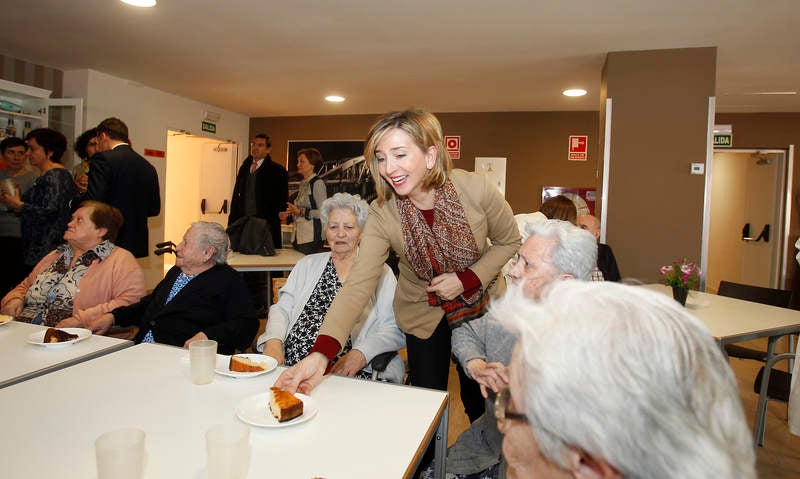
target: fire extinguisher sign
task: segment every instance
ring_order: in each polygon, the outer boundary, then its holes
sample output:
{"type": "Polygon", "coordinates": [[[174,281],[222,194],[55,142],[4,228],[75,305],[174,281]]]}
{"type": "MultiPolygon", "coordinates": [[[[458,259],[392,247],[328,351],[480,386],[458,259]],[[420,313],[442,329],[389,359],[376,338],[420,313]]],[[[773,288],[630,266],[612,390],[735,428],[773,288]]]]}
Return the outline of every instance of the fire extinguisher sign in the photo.
{"type": "Polygon", "coordinates": [[[587,161],[588,136],[584,135],[571,135],[569,138],[569,152],[568,161],[587,161]]]}

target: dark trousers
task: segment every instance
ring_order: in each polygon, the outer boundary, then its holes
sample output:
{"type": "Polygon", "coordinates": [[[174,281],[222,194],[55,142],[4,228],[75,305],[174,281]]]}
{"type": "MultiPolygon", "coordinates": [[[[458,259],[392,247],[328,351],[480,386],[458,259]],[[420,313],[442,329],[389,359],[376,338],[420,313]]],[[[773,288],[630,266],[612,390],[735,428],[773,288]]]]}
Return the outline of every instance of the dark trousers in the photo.
{"type": "Polygon", "coordinates": [[[485,400],[482,395],[480,389],[480,385],[474,380],[468,377],[458,361],[455,359],[460,385],[460,395],[465,411],[471,423],[485,413],[485,400]]]}
{"type": "Polygon", "coordinates": [[[23,251],[21,238],[17,237],[0,237],[0,257],[2,257],[3,271],[0,275],[0,299],[12,289],[18,285],[30,272],[32,268],[25,265],[23,261],[23,251]]]}

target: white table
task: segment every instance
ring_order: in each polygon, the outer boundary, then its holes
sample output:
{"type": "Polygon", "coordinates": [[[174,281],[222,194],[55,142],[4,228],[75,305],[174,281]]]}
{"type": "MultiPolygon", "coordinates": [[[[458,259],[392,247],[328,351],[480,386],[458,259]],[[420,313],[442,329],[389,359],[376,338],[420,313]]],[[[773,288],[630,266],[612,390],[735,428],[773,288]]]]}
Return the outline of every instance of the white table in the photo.
{"type": "Polygon", "coordinates": [[[30,334],[47,329],[44,326],[13,321],[0,325],[0,388],[33,378],[100,356],[134,345],[131,341],[96,335],[76,343],[55,347],[43,347],[30,344],[26,341],[30,334]]]}
{"type": "MultiPolygon", "coordinates": [[[[216,424],[235,420],[235,407],[242,398],[264,392],[274,382],[282,368],[255,378],[239,379],[217,376],[211,385],[197,386],[191,383],[186,350],[155,344],[143,344],[0,390],[0,410],[5,411],[0,446],[0,477],[27,477],[94,478],[96,473],[93,441],[102,433],[122,427],[140,427],[146,432],[147,466],[144,478],[206,478],[205,431],[216,424]]],[[[253,478],[399,478],[411,475],[430,438],[435,437],[441,453],[445,452],[448,396],[445,392],[330,376],[311,392],[320,412],[308,422],[281,429],[251,428],[252,450],[248,477],[253,478]]]]}
{"type": "Polygon", "coordinates": [[[268,306],[272,301],[272,272],[277,271],[291,271],[300,259],[306,255],[296,250],[289,248],[276,249],[276,255],[272,256],[251,255],[247,255],[235,252],[230,252],[228,256],[228,263],[233,269],[243,272],[267,272],[267,298],[268,306]]]}
{"type": "MultiPolygon", "coordinates": [[[[772,306],[743,300],[691,290],[686,305],[687,310],[703,322],[717,341],[723,351],[725,344],[740,342],[759,338],[770,337],[770,352],[778,336],[800,333],[800,311],[772,306]]],[[[672,296],[671,288],[664,285],[652,284],[644,287],[672,296]]]]}

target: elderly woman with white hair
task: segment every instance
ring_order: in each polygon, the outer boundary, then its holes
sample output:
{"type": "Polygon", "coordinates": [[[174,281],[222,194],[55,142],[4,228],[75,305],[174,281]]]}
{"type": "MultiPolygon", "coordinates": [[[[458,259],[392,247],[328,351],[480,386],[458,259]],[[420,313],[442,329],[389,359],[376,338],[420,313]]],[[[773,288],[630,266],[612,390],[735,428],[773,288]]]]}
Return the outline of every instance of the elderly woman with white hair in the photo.
{"type": "MultiPolygon", "coordinates": [[[[322,203],[320,214],[327,241],[331,248],[331,252],[312,254],[301,259],[292,271],[279,293],[278,302],[270,308],[266,331],[257,339],[257,349],[267,355],[275,357],[280,364],[293,365],[307,356],[317,337],[319,329],[333,300],[347,279],[358,253],[358,246],[368,213],[368,204],[357,195],[338,193],[322,203]]],[[[395,292],[396,280],[388,266],[384,264],[378,287],[353,330],[345,347],[334,364],[332,372],[348,376],[370,378],[372,370],[368,365],[376,355],[405,347],[405,337],[396,324],[392,302],[395,292]]],[[[379,378],[394,382],[402,382],[405,370],[400,357],[395,357],[379,378]]]]}
{"type": "MultiPolygon", "coordinates": [[[[584,281],[589,280],[596,263],[597,246],[594,236],[567,221],[549,220],[527,224],[525,234],[526,239],[513,260],[508,278],[512,286],[520,288],[524,296],[530,299],[537,299],[545,288],[555,281],[572,279],[584,281]]],[[[517,339],[516,335],[506,329],[491,311],[487,314],[454,330],[452,334],[452,350],[468,376],[479,383],[484,397],[508,387],[506,368],[510,361],[512,349],[517,339]]],[[[492,403],[486,404],[486,413],[477,419],[448,450],[446,470],[459,479],[473,478],[478,479],[505,478],[505,467],[501,455],[502,436],[498,430],[492,403]]],[[[432,476],[433,470],[430,466],[423,477],[432,476]]]]}
{"type": "Polygon", "coordinates": [[[112,324],[140,327],[134,342],[155,342],[186,347],[195,340],[210,339],[218,341],[218,353],[227,354],[247,348],[258,330],[258,322],[246,287],[239,274],[226,263],[230,244],[226,232],[219,224],[211,222],[194,222],[186,232],[181,243],[176,246],[176,264],[150,294],[142,298],[138,303],[118,308],[91,323],[90,327],[94,332],[102,334],[108,330],[112,324]]]}
{"type": "Polygon", "coordinates": [[[747,479],[756,477],[755,456],[732,371],[705,326],[668,296],[637,287],[617,283],[555,282],[538,303],[532,303],[515,290],[493,305],[494,312],[520,335],[510,366],[510,388],[497,394],[495,412],[503,438],[503,454],[508,463],[508,478],[548,477],[553,478],[728,478],[747,479]]]}

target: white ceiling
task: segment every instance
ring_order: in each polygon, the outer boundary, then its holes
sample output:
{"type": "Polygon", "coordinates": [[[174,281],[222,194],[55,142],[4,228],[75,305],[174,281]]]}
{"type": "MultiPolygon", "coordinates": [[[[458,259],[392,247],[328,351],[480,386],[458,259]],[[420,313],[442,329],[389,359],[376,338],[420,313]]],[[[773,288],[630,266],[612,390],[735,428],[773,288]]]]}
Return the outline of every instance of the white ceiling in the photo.
{"type": "Polygon", "coordinates": [[[26,0],[0,13],[0,53],[65,70],[90,68],[252,116],[267,116],[377,113],[415,105],[439,112],[479,111],[598,110],[601,69],[608,51],[718,46],[717,85],[717,112],[800,112],[800,95],[753,95],[758,92],[800,91],[800,0],[518,0],[403,0],[399,1],[325,0],[254,1],[242,0],[161,0],[155,9],[135,9],[116,0],[26,0]],[[582,98],[565,98],[559,93],[567,87],[584,87],[590,94],[582,98]],[[328,104],[322,97],[334,93],[348,97],[344,104],[328,104]]]}

